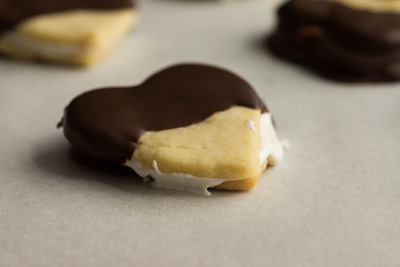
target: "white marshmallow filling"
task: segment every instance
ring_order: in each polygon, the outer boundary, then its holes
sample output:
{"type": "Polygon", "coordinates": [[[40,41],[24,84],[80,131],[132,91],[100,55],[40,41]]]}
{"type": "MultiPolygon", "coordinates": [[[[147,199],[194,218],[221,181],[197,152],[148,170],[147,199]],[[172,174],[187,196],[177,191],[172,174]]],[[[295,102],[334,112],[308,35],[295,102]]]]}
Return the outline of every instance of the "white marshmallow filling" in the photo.
{"type": "Polygon", "coordinates": [[[7,34],[1,38],[2,42],[18,49],[44,56],[57,58],[62,57],[62,58],[69,57],[78,57],[86,53],[89,48],[73,44],[55,44],[37,39],[33,39],[22,35],[18,33],[12,33],[7,34]]]}

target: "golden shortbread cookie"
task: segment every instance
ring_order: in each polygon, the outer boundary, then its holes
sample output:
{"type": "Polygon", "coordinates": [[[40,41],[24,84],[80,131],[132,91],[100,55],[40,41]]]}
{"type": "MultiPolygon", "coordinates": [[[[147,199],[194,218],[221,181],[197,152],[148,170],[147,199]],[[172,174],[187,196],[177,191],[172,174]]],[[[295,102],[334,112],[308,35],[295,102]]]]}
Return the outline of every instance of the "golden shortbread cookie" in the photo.
{"type": "Polygon", "coordinates": [[[259,157],[260,143],[260,110],[236,106],[226,111],[216,113],[204,121],[190,126],[154,132],[145,132],[139,139],[132,159],[140,162],[145,168],[152,169],[152,161],[156,161],[160,170],[166,173],[184,173],[199,177],[220,178],[230,182],[220,188],[234,190],[243,190],[253,187],[264,167],[260,163],[259,157]],[[255,122],[254,128],[250,129],[246,126],[249,119],[255,122]]]}

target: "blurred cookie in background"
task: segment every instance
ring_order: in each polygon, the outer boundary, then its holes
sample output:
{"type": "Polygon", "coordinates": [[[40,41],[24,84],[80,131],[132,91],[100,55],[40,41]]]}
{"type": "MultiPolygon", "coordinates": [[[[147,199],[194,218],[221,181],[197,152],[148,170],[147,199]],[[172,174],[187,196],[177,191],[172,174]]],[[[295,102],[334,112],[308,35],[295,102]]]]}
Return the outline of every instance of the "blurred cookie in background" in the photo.
{"type": "Polygon", "coordinates": [[[352,82],[388,82],[400,80],[400,0],[387,1],[365,0],[291,0],[284,3],[278,10],[278,22],[275,31],[268,37],[267,46],[271,52],[282,58],[299,63],[326,77],[337,80],[352,82]]]}
{"type": "Polygon", "coordinates": [[[137,18],[135,4],[130,0],[55,0],[51,1],[45,0],[0,0],[0,53],[14,58],[30,60],[36,60],[83,66],[93,65],[109,54],[118,43],[124,38],[134,25],[137,18]]]}

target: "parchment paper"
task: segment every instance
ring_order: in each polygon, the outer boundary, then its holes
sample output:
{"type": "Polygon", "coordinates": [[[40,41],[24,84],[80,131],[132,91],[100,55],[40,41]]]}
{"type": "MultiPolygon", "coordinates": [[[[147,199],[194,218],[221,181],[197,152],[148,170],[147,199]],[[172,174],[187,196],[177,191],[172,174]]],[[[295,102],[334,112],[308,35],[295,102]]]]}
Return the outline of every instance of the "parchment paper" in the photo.
{"type": "Polygon", "coordinates": [[[94,68],[80,69],[0,59],[0,266],[271,266],[400,266],[400,84],[362,85],[336,83],[321,79],[288,63],[282,62],[265,53],[260,44],[266,33],[273,28],[273,13],[278,1],[262,0],[226,2],[161,0],[141,0],[140,5],[140,21],[137,27],[112,55],[94,68]],[[213,192],[211,198],[174,191],[153,189],[138,178],[105,173],[76,164],[68,158],[68,144],[56,126],[67,103],[79,93],[96,87],[137,84],[160,68],[179,62],[202,62],[225,67],[241,75],[254,86],[274,115],[280,138],[289,140],[291,145],[282,164],[266,171],[255,189],[244,193],[213,192]]]}

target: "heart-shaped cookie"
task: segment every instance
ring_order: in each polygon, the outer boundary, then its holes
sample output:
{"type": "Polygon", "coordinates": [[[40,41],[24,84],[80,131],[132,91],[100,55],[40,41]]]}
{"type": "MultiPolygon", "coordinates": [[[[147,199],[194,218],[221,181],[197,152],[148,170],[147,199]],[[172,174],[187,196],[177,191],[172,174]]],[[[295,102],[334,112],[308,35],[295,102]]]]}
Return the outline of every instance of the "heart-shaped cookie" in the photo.
{"type": "Polygon", "coordinates": [[[81,65],[90,65],[106,55],[131,28],[136,18],[133,2],[129,0],[59,0],[55,1],[41,0],[5,0],[0,2],[0,53],[23,59],[34,59],[81,65]]]}
{"type": "Polygon", "coordinates": [[[234,74],[222,69],[204,65],[189,64],[174,66],[160,71],[138,86],[97,89],[83,94],[74,99],[67,107],[61,124],[64,128],[65,135],[70,142],[74,151],[93,160],[111,162],[132,167],[142,177],[153,176],[153,185],[157,187],[173,188],[206,193],[207,187],[218,186],[223,189],[244,190],[253,187],[261,172],[268,163],[274,164],[281,159],[283,152],[273,127],[271,117],[264,104],[247,82],[234,74]]]}

